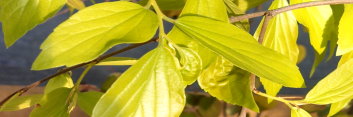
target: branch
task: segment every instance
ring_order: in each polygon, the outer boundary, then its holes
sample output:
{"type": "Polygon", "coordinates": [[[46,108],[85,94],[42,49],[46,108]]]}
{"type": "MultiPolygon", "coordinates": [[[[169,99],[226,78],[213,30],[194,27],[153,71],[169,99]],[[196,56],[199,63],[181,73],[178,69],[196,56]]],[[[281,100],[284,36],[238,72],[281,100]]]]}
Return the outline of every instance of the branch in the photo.
{"type": "Polygon", "coordinates": [[[324,1],[320,1],[306,2],[292,5],[276,9],[272,10],[264,11],[253,13],[243,15],[230,18],[230,22],[232,23],[240,21],[247,19],[255,18],[257,17],[264,16],[268,13],[274,16],[281,13],[297,9],[309,7],[325,5],[329,5],[344,4],[353,4],[353,0],[326,0],[324,1]]]}
{"type": "Polygon", "coordinates": [[[146,42],[138,44],[134,44],[124,48],[108,54],[106,55],[101,56],[95,59],[88,62],[83,63],[70,67],[62,69],[57,72],[56,73],[49,76],[24,87],[16,91],[10,95],[5,98],[5,99],[0,102],[0,107],[7,101],[17,94],[21,95],[28,91],[28,90],[37,86],[55,77],[64,73],[66,73],[74,69],[79,68],[85,66],[89,64],[96,64],[105,59],[113,56],[117,54],[122,53],[124,52],[135,48],[146,44],[157,40],[157,38],[154,38],[146,42]]]}

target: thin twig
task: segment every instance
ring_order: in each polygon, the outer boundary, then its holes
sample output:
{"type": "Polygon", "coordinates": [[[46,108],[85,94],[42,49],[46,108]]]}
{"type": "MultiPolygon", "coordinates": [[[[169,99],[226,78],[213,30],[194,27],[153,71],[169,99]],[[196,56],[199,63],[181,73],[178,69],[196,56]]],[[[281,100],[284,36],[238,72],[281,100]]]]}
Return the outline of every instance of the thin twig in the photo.
{"type": "Polygon", "coordinates": [[[256,18],[256,17],[265,16],[267,12],[272,12],[270,13],[274,16],[281,13],[297,9],[302,8],[317,6],[326,5],[344,4],[353,4],[353,0],[328,0],[324,1],[320,1],[306,2],[292,5],[276,9],[269,11],[264,11],[247,14],[230,18],[230,22],[232,23],[240,21],[247,19],[256,18]]]}
{"type": "Polygon", "coordinates": [[[30,89],[39,85],[59,75],[70,71],[74,69],[82,67],[92,63],[94,63],[96,64],[105,59],[113,56],[117,54],[122,53],[124,52],[132,49],[146,44],[152,42],[156,40],[158,38],[154,38],[146,42],[138,44],[134,44],[124,48],[108,54],[106,55],[104,55],[88,62],[82,63],[71,67],[65,68],[60,70],[54,74],[47,77],[41,80],[37,81],[18,90],[13,93],[0,102],[0,107],[7,101],[12,97],[17,94],[21,95],[26,92],[30,89]]]}

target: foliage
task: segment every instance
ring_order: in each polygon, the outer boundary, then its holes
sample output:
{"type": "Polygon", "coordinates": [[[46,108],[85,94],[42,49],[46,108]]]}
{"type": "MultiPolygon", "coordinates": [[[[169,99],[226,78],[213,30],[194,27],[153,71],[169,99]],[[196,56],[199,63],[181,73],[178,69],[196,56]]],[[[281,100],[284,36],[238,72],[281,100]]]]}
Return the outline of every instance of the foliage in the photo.
{"type": "MultiPolygon", "coordinates": [[[[351,14],[353,10],[352,1],[348,2],[344,0],[309,2],[313,0],[273,0],[267,12],[260,12],[248,15],[242,15],[248,10],[262,4],[268,0],[144,0],[132,2],[126,0],[98,3],[91,1],[94,5],[88,6],[82,0],[0,0],[0,20],[2,24],[5,46],[9,47],[30,30],[52,17],[67,3],[71,11],[79,10],[69,18],[56,27],[40,47],[42,51],[32,65],[32,70],[42,70],[65,66],[68,71],[81,66],[87,67],[74,84],[69,72],[60,72],[54,77],[50,77],[43,94],[37,95],[20,96],[27,90],[17,92],[12,95],[0,105],[0,111],[13,111],[35,106],[30,116],[35,117],[39,116],[66,117],[77,105],[89,115],[94,117],[131,116],[147,116],[166,117],[189,116],[185,111],[187,107],[194,104],[186,101],[191,98],[186,96],[185,88],[197,81],[202,89],[218,99],[228,103],[245,107],[259,113],[263,104],[256,102],[255,96],[261,96],[267,98],[269,103],[274,100],[285,103],[291,110],[291,117],[308,117],[312,116],[300,105],[306,104],[331,105],[329,116],[333,116],[353,99],[352,87],[353,79],[352,65],[353,46],[352,44],[353,34],[351,30],[353,18],[351,14]],[[313,66],[314,68],[321,62],[328,51],[330,57],[338,43],[337,55],[343,55],[337,69],[320,81],[306,96],[304,100],[288,100],[276,96],[282,87],[301,88],[305,87],[305,82],[296,64],[302,59],[303,54],[297,44],[298,32],[298,22],[308,29],[311,44],[317,57],[313,66]],[[80,92],[79,85],[91,67],[103,65],[117,66],[122,65],[132,65],[129,69],[120,75],[112,75],[104,85],[101,92],[80,92]],[[149,42],[156,33],[158,28],[158,46],[139,59],[123,57],[111,57],[119,52],[102,56],[106,52],[112,47],[123,44],[132,44],[149,42]],[[254,35],[249,34],[249,18],[264,16],[254,35]],[[259,92],[255,87],[256,75],[265,89],[266,93],[259,92]],[[169,18],[165,13],[175,10],[180,13],[176,19],[169,18]],[[174,23],[172,30],[165,33],[164,22],[174,23]],[[336,6],[329,6],[329,4],[343,4],[352,3],[343,5],[344,12],[336,6]],[[304,8],[289,6],[295,4],[304,8]]],[[[201,114],[209,115],[208,108],[217,108],[222,103],[213,101],[214,98],[200,98],[201,114]]]]}

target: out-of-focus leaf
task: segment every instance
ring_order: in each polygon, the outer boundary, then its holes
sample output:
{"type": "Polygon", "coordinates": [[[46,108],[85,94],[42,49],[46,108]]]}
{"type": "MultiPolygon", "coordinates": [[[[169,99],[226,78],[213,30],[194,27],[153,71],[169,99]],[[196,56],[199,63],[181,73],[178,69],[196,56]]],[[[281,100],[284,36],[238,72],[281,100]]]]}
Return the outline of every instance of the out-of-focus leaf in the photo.
{"type": "Polygon", "coordinates": [[[202,66],[202,62],[200,56],[193,50],[189,48],[180,47],[176,47],[176,51],[177,50],[180,57],[181,71],[181,75],[182,73],[183,78],[187,85],[189,85],[195,82],[200,75],[201,74],[202,66]]]}
{"type": "Polygon", "coordinates": [[[101,98],[95,107],[93,113],[93,117],[107,117],[120,116],[124,117],[129,116],[134,116],[138,117],[142,116],[167,117],[174,117],[180,115],[185,105],[185,98],[184,89],[187,85],[183,82],[183,78],[179,70],[180,67],[177,59],[167,47],[163,45],[159,45],[159,47],[143,56],[140,60],[123,74],[119,78],[101,98]]]}
{"type": "Polygon", "coordinates": [[[112,73],[112,74],[108,76],[108,77],[103,84],[102,83],[101,90],[104,92],[106,92],[116,80],[120,77],[121,73],[112,73]]]}
{"type": "Polygon", "coordinates": [[[312,117],[309,113],[304,110],[300,108],[294,107],[292,107],[291,110],[291,117],[312,117]]]}
{"type": "Polygon", "coordinates": [[[186,16],[181,17],[176,21],[175,26],[186,34],[191,37],[202,45],[208,48],[218,54],[224,57],[230,61],[236,66],[240,68],[253,73],[258,76],[263,77],[280,84],[290,87],[304,87],[304,81],[299,71],[297,66],[291,62],[288,58],[268,48],[264,47],[257,42],[251,35],[243,30],[236,27],[230,24],[223,22],[200,16],[190,15],[191,16],[186,15],[186,16]],[[203,22],[208,22],[207,24],[203,22]]]}
{"type": "Polygon", "coordinates": [[[0,107],[0,111],[12,111],[24,109],[32,106],[36,104],[41,99],[43,95],[41,94],[35,94],[37,95],[20,96],[14,96],[14,98],[12,98],[6,102],[3,106],[0,107]]]}
{"type": "Polygon", "coordinates": [[[127,65],[131,65],[135,64],[138,60],[134,58],[124,57],[112,57],[105,59],[97,64],[95,65],[104,66],[120,66],[127,65]]]}
{"type": "MultiPolygon", "coordinates": [[[[293,10],[294,13],[298,22],[308,28],[309,33],[310,41],[311,44],[318,54],[322,54],[326,48],[327,42],[329,39],[329,34],[325,34],[327,33],[331,33],[330,26],[333,26],[333,21],[331,20],[330,19],[332,15],[332,11],[331,6],[328,5],[324,6],[320,6],[303,8],[295,10],[293,10]]],[[[315,1],[313,0],[290,0],[291,5],[292,4],[296,4],[306,2],[315,1]]]]}
{"type": "Polygon", "coordinates": [[[303,61],[307,55],[307,51],[305,46],[304,45],[300,45],[299,43],[298,47],[299,51],[297,63],[299,63],[303,61]]]}
{"type": "Polygon", "coordinates": [[[250,73],[247,72],[236,67],[230,62],[222,57],[217,57],[216,61],[212,64],[208,68],[204,70],[202,75],[198,80],[200,87],[213,96],[217,97],[218,99],[223,100],[229,103],[244,106],[257,112],[259,111],[259,109],[256,104],[252,94],[252,91],[250,89],[250,83],[249,79],[250,73]]]}
{"type": "Polygon", "coordinates": [[[74,85],[72,79],[69,74],[70,73],[65,73],[63,74],[62,74],[48,81],[48,82],[44,90],[44,94],[47,94],[55,90],[55,89],[62,88],[72,88],[74,85]]]}
{"type": "Polygon", "coordinates": [[[311,68],[310,73],[310,77],[309,75],[310,79],[314,74],[318,65],[324,60],[326,53],[326,51],[322,52],[324,53],[318,54],[315,50],[315,57],[314,62],[311,68]]]}
{"type": "Polygon", "coordinates": [[[350,103],[351,99],[345,99],[338,102],[334,103],[331,104],[330,110],[328,116],[332,116],[339,112],[341,110],[345,107],[350,103]]]}
{"type": "Polygon", "coordinates": [[[81,10],[82,9],[86,7],[83,1],[81,0],[67,0],[67,4],[71,7],[75,9],[81,10]]]}
{"type": "MultiPolygon", "coordinates": [[[[187,0],[156,0],[157,3],[160,8],[160,9],[165,10],[178,10],[183,8],[187,0]]],[[[149,0],[142,0],[138,2],[140,3],[138,4],[146,5],[149,0]]]]}
{"type": "Polygon", "coordinates": [[[80,11],[58,26],[48,38],[41,46],[42,51],[32,65],[32,70],[39,70],[62,66],[64,65],[71,66],[92,60],[102,54],[113,46],[124,43],[138,43],[148,41],[156,32],[158,21],[156,14],[149,10],[137,4],[123,1],[118,1],[114,2],[107,2],[93,5],[80,11]]]}
{"type": "Polygon", "coordinates": [[[339,39],[338,42],[337,55],[342,55],[346,53],[351,52],[353,49],[353,33],[350,31],[352,31],[353,19],[353,14],[352,16],[353,9],[353,5],[349,4],[348,4],[344,6],[344,13],[340,21],[339,28],[339,36],[338,34],[339,39]]]}
{"type": "Polygon", "coordinates": [[[269,0],[233,0],[233,1],[241,10],[245,12],[246,11],[250,9],[258,6],[267,1],[269,0]]]}
{"type": "Polygon", "coordinates": [[[98,92],[93,91],[89,92],[84,92],[78,93],[78,99],[77,103],[80,108],[81,109],[87,114],[90,116],[92,115],[92,112],[94,107],[100,98],[103,94],[102,92],[98,92]]]}
{"type": "Polygon", "coordinates": [[[338,102],[345,99],[349,99],[353,98],[353,93],[352,88],[353,90],[353,85],[351,85],[353,82],[353,71],[352,73],[353,60],[350,60],[340,66],[335,70],[318,83],[314,88],[310,90],[305,99],[306,102],[316,104],[328,104],[338,102]]]}
{"type": "Polygon", "coordinates": [[[329,45],[330,46],[329,50],[329,54],[327,59],[326,60],[326,61],[330,60],[333,56],[335,56],[337,46],[338,38],[338,33],[340,20],[343,14],[344,10],[344,5],[340,4],[341,5],[331,5],[333,16],[332,14],[331,20],[334,20],[333,26],[330,27],[331,31],[332,31],[331,34],[325,36],[328,36],[330,42],[329,45]]]}
{"type": "Polygon", "coordinates": [[[0,5],[1,9],[0,10],[0,20],[2,24],[2,28],[4,35],[4,40],[6,47],[9,47],[15,43],[15,42],[29,31],[39,24],[43,23],[44,22],[49,18],[53,16],[57,11],[61,9],[64,4],[65,6],[66,0],[1,0],[0,5]]]}
{"type": "MultiPolygon", "coordinates": [[[[282,13],[277,15],[270,20],[267,27],[262,45],[263,45],[272,49],[288,57],[292,64],[296,64],[298,59],[299,51],[297,43],[298,33],[298,25],[294,15],[291,11],[287,11],[289,12],[282,13]]],[[[266,91],[266,93],[272,96],[276,96],[282,87],[282,85],[273,82],[263,78],[260,78],[261,81],[266,91]]],[[[288,6],[288,2],[285,0],[274,0],[269,8],[269,10],[275,9],[283,7],[288,6]]],[[[262,19],[262,20],[256,31],[254,35],[255,38],[258,39],[262,28],[262,26],[264,19],[262,19]]],[[[269,101],[273,101],[270,98],[269,101]]]]}
{"type": "MultiPolygon", "coordinates": [[[[44,117],[42,116],[49,117],[69,117],[69,115],[72,110],[72,108],[70,108],[71,103],[66,103],[69,101],[67,100],[70,93],[71,89],[67,88],[58,88],[43,96],[43,97],[40,102],[39,100],[39,105],[35,108],[33,110],[30,115],[30,117],[44,117]]],[[[74,98],[71,99],[74,100],[78,97],[74,98]]]]}

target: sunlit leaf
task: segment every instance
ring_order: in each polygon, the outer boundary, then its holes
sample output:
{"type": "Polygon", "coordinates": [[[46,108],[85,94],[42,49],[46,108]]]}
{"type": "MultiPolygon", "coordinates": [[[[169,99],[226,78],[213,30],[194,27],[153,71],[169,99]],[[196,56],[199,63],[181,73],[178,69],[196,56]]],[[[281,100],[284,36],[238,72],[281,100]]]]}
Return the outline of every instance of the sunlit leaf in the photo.
{"type": "Polygon", "coordinates": [[[341,110],[345,107],[350,103],[351,99],[346,99],[342,100],[338,102],[331,104],[330,109],[328,116],[332,116],[339,112],[341,110]]]}
{"type": "Polygon", "coordinates": [[[212,64],[208,68],[204,70],[202,75],[198,80],[200,87],[213,96],[217,97],[218,99],[223,100],[229,103],[247,107],[248,108],[258,112],[260,110],[257,106],[253,97],[252,92],[250,88],[250,81],[249,79],[250,73],[240,69],[236,67],[230,62],[222,57],[217,57],[216,61],[212,64]]]}
{"type": "Polygon", "coordinates": [[[0,19],[2,24],[2,28],[4,36],[4,40],[6,47],[10,47],[12,45],[20,38],[30,30],[32,29],[39,24],[43,23],[44,22],[49,18],[53,16],[56,12],[62,8],[62,7],[66,2],[66,0],[1,0],[0,5],[1,9],[0,10],[0,19]]]}
{"type": "Polygon", "coordinates": [[[349,4],[348,4],[344,6],[344,13],[340,21],[339,28],[339,38],[338,42],[337,55],[342,55],[349,52],[353,50],[353,32],[352,34],[353,16],[352,14],[353,10],[353,5],[349,4]]]}
{"type": "Polygon", "coordinates": [[[309,113],[304,110],[300,108],[294,107],[292,107],[291,110],[291,117],[312,117],[309,113]]]}
{"type": "Polygon", "coordinates": [[[138,117],[143,116],[149,117],[151,116],[158,117],[175,117],[180,115],[185,105],[185,99],[184,88],[187,86],[183,82],[183,78],[180,72],[177,59],[167,47],[160,45],[159,47],[143,56],[140,60],[123,74],[119,78],[103,96],[98,102],[93,111],[93,117],[110,117],[123,116],[121,117],[134,116],[138,117]]]}
{"type": "Polygon", "coordinates": [[[81,0],[67,0],[67,3],[70,7],[80,10],[86,7],[83,1],[81,0]]]}
{"type": "MultiPolygon", "coordinates": [[[[330,32],[329,26],[332,26],[332,20],[330,19],[332,15],[332,11],[331,6],[327,5],[325,6],[320,6],[303,8],[295,10],[293,10],[294,13],[298,22],[308,28],[310,40],[310,42],[314,49],[320,54],[325,50],[327,44],[328,38],[324,36],[329,36],[329,32],[330,32]]],[[[296,4],[306,2],[315,1],[313,0],[290,0],[291,5],[292,4],[296,4]]]]}
{"type": "Polygon", "coordinates": [[[30,115],[30,117],[43,117],[41,116],[50,117],[69,117],[69,114],[72,109],[70,108],[70,104],[67,103],[67,100],[71,89],[67,88],[59,88],[43,96],[43,97],[36,108],[34,108],[30,115]]]}
{"type": "Polygon", "coordinates": [[[226,7],[223,0],[188,0],[181,14],[181,15],[186,14],[196,14],[205,16],[216,19],[228,22],[228,19],[226,7]]]}
{"type": "Polygon", "coordinates": [[[92,91],[90,92],[84,92],[78,93],[78,99],[77,103],[80,108],[81,109],[87,114],[90,116],[92,115],[92,112],[94,107],[100,98],[103,94],[104,93],[92,91]]]}
{"type": "Polygon", "coordinates": [[[265,2],[269,0],[233,0],[233,1],[242,11],[246,11],[252,8],[256,7],[265,2]]]}
{"type": "Polygon", "coordinates": [[[113,73],[109,75],[107,79],[103,82],[101,86],[101,90],[104,92],[106,92],[116,80],[120,77],[121,73],[113,73]]]}
{"type": "Polygon", "coordinates": [[[138,60],[134,59],[136,58],[122,57],[111,57],[106,59],[105,59],[97,64],[95,65],[104,66],[118,66],[127,65],[131,65],[135,64],[138,60]]]}
{"type": "Polygon", "coordinates": [[[200,75],[201,74],[202,66],[202,62],[200,56],[193,50],[189,48],[180,47],[176,47],[176,50],[180,53],[178,53],[180,57],[181,71],[181,73],[185,82],[189,85],[195,82],[200,75]]]}
{"type": "MultiPolygon", "coordinates": [[[[298,33],[298,25],[294,15],[291,11],[283,13],[277,15],[271,19],[268,23],[265,34],[262,44],[263,45],[272,49],[288,57],[292,64],[296,64],[298,59],[299,51],[297,43],[298,33]]],[[[266,91],[266,93],[272,96],[276,96],[282,87],[280,84],[272,82],[266,79],[262,78],[260,78],[261,81],[266,91]]],[[[280,8],[286,6],[288,6],[288,2],[285,0],[274,0],[269,8],[269,10],[280,8]]],[[[257,40],[259,37],[260,33],[264,19],[263,18],[254,35],[254,36],[257,40]]]]}
{"type": "Polygon", "coordinates": [[[0,107],[0,111],[12,111],[24,109],[32,106],[39,102],[39,101],[42,97],[44,95],[40,94],[35,94],[37,95],[20,96],[13,96],[15,97],[9,100],[3,105],[0,107]]]}
{"type": "Polygon", "coordinates": [[[353,82],[353,71],[352,73],[353,60],[351,59],[339,67],[327,76],[317,84],[314,88],[310,90],[305,99],[306,102],[316,104],[325,104],[334,103],[345,99],[349,99],[353,98],[353,92],[352,94],[353,85],[351,85],[353,82]]]}
{"type": "Polygon", "coordinates": [[[61,88],[72,88],[74,85],[72,79],[69,74],[70,73],[66,73],[62,74],[48,81],[48,82],[44,90],[44,93],[47,94],[56,89],[61,88]]]}
{"type": "MultiPolygon", "coordinates": [[[[165,10],[178,10],[183,8],[185,4],[186,0],[156,0],[157,3],[160,8],[160,9],[165,10]]],[[[143,0],[139,1],[140,4],[145,5],[146,5],[149,0],[143,0]]]]}
{"type": "Polygon", "coordinates": [[[236,66],[240,68],[253,73],[258,76],[263,77],[280,84],[290,87],[303,87],[304,83],[303,79],[299,71],[297,66],[291,62],[288,58],[268,48],[262,46],[248,33],[243,30],[236,27],[230,24],[204,17],[191,15],[189,16],[184,16],[178,19],[175,24],[177,28],[185,33],[204,46],[210,49],[216,53],[223,56],[230,61],[236,66]]]}
{"type": "Polygon", "coordinates": [[[349,53],[342,55],[342,57],[341,57],[339,62],[338,65],[339,66],[343,65],[343,64],[352,59],[353,59],[353,52],[349,52],[349,53]]]}
{"type": "Polygon", "coordinates": [[[154,35],[157,28],[157,23],[158,23],[156,14],[149,10],[137,4],[129,2],[118,1],[116,2],[107,2],[93,5],[80,11],[58,26],[48,38],[41,46],[42,51],[33,64],[32,69],[35,70],[39,70],[62,66],[64,65],[71,66],[94,59],[112,47],[119,44],[126,43],[138,43],[147,41],[154,35]]]}

